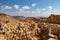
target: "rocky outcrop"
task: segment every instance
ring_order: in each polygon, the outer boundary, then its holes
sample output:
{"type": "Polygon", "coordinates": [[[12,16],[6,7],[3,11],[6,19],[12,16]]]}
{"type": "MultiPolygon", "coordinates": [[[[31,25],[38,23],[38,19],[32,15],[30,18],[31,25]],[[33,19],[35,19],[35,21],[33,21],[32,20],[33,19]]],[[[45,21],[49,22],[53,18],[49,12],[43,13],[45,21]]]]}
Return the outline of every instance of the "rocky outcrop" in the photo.
{"type": "Polygon", "coordinates": [[[41,18],[37,19],[39,20],[39,22],[51,23],[56,24],[60,24],[60,15],[52,14],[47,18],[41,18]]]}
{"type": "Polygon", "coordinates": [[[0,21],[3,22],[7,23],[10,22],[20,22],[18,20],[6,14],[2,13],[0,13],[0,21]]]}
{"type": "Polygon", "coordinates": [[[60,15],[53,14],[47,18],[47,20],[49,23],[53,23],[60,24],[60,15]]]}

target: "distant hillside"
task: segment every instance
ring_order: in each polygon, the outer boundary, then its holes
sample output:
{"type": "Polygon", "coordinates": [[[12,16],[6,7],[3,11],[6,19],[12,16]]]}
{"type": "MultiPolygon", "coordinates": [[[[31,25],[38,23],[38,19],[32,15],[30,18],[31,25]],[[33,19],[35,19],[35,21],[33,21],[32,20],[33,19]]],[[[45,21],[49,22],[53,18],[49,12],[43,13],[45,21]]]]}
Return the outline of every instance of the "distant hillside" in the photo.
{"type": "Polygon", "coordinates": [[[48,17],[42,17],[38,18],[32,17],[25,17],[27,18],[22,17],[18,18],[18,20],[23,21],[32,22],[33,21],[38,22],[42,22],[49,23],[60,24],[60,15],[52,14],[48,17]]]}
{"type": "Polygon", "coordinates": [[[52,23],[56,24],[60,24],[60,15],[52,14],[47,18],[45,17],[41,17],[43,18],[39,17],[41,18],[29,17],[18,16],[14,16],[12,17],[6,14],[2,13],[0,13],[0,21],[7,22],[17,22],[22,21],[33,22],[31,21],[39,22],[52,23]]]}
{"type": "Polygon", "coordinates": [[[52,23],[56,24],[60,24],[60,15],[52,14],[47,18],[38,18],[38,21],[41,22],[52,23]]]}
{"type": "Polygon", "coordinates": [[[23,16],[13,16],[11,17],[18,18],[26,18],[23,16]]]}
{"type": "Polygon", "coordinates": [[[55,23],[60,24],[60,15],[51,14],[47,19],[47,22],[51,23],[55,23]]]}
{"type": "Polygon", "coordinates": [[[6,14],[2,13],[0,13],[0,21],[5,22],[18,22],[18,20],[6,14]]]}

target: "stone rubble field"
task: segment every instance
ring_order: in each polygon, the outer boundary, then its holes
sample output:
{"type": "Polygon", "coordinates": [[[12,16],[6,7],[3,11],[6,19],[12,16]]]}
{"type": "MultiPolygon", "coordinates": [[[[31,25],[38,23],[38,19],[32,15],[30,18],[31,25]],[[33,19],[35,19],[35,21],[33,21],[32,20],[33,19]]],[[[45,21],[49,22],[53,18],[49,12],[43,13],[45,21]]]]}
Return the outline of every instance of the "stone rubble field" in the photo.
{"type": "Polygon", "coordinates": [[[27,22],[13,23],[8,23],[0,22],[0,40],[60,40],[60,25],[56,24],[42,23],[37,23],[33,22],[31,23],[27,22]]]}

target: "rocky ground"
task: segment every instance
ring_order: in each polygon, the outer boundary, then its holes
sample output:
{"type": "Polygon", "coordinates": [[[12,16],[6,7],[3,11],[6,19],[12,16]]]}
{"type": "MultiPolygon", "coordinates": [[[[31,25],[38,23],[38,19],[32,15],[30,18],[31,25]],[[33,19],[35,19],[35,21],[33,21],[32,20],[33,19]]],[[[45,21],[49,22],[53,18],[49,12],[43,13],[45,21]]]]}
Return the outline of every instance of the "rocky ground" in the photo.
{"type": "Polygon", "coordinates": [[[54,40],[60,40],[60,25],[56,24],[42,23],[38,23],[38,24],[34,22],[30,23],[26,22],[14,23],[6,23],[0,22],[0,40],[51,40],[49,39],[54,40]]]}
{"type": "MultiPolygon", "coordinates": [[[[0,20],[0,40],[60,40],[60,24],[44,23],[44,22],[36,22],[34,20],[30,20],[30,21],[19,21],[19,20],[10,17],[8,18],[8,17],[2,17],[0,13],[0,18],[1,20],[0,20]],[[5,20],[7,18],[7,20],[5,20]],[[9,19],[11,19],[9,20],[9,19]],[[4,18],[5,18],[5,19],[4,18]],[[4,19],[4,20],[3,19],[4,19]],[[3,20],[3,21],[2,21],[3,20]],[[17,20],[17,21],[16,20],[17,20]]],[[[5,15],[5,16],[7,16],[5,15]]]]}

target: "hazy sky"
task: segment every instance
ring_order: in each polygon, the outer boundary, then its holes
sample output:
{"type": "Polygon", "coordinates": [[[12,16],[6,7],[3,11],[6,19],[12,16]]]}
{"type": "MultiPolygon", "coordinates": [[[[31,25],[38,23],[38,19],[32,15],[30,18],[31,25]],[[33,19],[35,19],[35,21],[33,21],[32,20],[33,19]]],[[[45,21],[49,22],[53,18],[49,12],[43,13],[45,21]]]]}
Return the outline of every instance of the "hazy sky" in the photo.
{"type": "Polygon", "coordinates": [[[60,0],[0,0],[0,12],[3,12],[10,15],[15,16],[31,16],[36,17],[45,16],[45,17],[50,15],[51,14],[55,14],[53,13],[58,14],[60,14],[60,0]]]}

